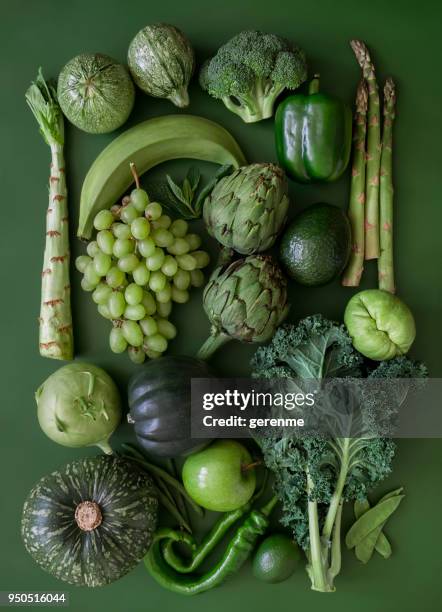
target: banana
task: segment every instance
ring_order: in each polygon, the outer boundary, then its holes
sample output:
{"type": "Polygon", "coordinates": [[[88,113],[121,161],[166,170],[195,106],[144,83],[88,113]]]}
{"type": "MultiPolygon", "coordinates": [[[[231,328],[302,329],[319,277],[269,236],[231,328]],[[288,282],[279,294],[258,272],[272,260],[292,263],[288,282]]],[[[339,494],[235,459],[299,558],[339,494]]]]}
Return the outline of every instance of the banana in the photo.
{"type": "Polygon", "coordinates": [[[79,223],[77,236],[82,239],[90,239],[93,227],[93,219],[98,212],[115,204],[134,181],[130,169],[130,162],[134,162],[140,175],[159,164],[172,159],[185,158],[203,160],[223,165],[228,164],[238,167],[247,163],[241,149],[231,134],[218,124],[201,117],[188,115],[170,115],[145,121],[126,131],[109,144],[99,155],[91,166],[85,178],[81,193],[79,223]]]}

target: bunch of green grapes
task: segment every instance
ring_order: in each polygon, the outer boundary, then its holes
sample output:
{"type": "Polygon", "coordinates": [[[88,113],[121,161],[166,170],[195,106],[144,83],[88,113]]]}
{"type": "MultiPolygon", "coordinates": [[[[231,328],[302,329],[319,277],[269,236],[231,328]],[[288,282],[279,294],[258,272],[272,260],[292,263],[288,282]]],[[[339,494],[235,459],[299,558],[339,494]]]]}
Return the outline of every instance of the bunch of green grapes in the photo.
{"type": "Polygon", "coordinates": [[[83,275],[81,286],[86,291],[91,291],[93,300],[97,304],[99,313],[113,324],[109,339],[111,351],[121,353],[127,349],[132,362],[142,363],[146,357],[156,358],[167,350],[168,342],[176,336],[176,328],[168,319],[171,313],[173,303],[183,304],[189,300],[190,287],[201,287],[204,283],[204,276],[201,270],[209,264],[209,255],[200,249],[201,239],[197,234],[188,233],[188,223],[181,219],[173,220],[163,213],[161,204],[149,201],[146,191],[136,187],[128,197],[123,198],[122,205],[98,213],[94,220],[94,226],[97,231],[96,238],[87,245],[87,255],[81,255],[76,260],[76,267],[83,275]]]}

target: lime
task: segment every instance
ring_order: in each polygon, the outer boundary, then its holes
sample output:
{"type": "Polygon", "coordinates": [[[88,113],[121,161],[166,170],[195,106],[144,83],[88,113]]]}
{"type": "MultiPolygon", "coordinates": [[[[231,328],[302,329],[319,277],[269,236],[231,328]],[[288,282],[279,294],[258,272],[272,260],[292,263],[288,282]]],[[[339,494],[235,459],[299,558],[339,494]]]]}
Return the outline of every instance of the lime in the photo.
{"type": "Polygon", "coordinates": [[[273,583],[284,581],[292,575],[301,559],[301,553],[297,544],[287,536],[283,534],[273,534],[266,538],[259,546],[255,554],[253,561],[253,572],[256,578],[266,582],[273,583]]]}

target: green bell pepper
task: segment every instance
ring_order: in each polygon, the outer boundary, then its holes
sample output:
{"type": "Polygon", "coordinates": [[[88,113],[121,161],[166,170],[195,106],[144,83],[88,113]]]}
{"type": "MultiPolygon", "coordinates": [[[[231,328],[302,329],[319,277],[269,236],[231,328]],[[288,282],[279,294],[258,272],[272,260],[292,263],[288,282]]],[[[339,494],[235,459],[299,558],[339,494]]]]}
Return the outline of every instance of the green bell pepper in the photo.
{"type": "Polygon", "coordinates": [[[308,94],[295,94],[287,97],[278,107],[275,119],[276,146],[279,162],[289,176],[299,182],[306,183],[334,181],[342,175],[348,164],[351,150],[352,128],[352,114],[350,108],[342,101],[330,95],[319,93],[319,75],[315,75],[309,86],[308,94]]]}

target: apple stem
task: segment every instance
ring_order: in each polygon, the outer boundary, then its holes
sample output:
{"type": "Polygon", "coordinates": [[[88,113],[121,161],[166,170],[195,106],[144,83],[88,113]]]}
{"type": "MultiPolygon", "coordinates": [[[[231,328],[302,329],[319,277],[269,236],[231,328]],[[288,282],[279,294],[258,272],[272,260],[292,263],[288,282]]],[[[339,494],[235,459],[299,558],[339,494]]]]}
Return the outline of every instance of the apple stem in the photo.
{"type": "Polygon", "coordinates": [[[256,460],[256,461],[246,464],[242,464],[241,468],[242,472],[246,472],[259,466],[263,464],[263,461],[261,460],[256,460]]]}

